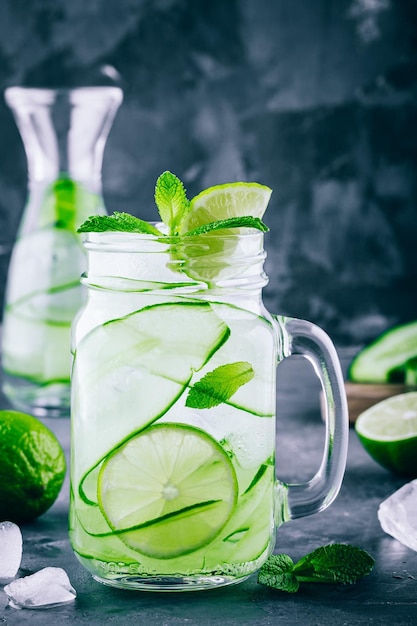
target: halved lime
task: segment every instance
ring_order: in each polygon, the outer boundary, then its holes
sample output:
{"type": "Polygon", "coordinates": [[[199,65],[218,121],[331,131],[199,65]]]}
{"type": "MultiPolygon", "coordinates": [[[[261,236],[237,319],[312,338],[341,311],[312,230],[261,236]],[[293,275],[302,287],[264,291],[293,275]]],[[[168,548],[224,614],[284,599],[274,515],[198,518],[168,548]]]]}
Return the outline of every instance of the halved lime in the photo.
{"type": "Polygon", "coordinates": [[[255,183],[237,182],[213,186],[203,191],[191,200],[189,212],[181,226],[181,233],[185,233],[202,225],[219,220],[248,215],[255,217],[262,218],[267,207],[272,191],[269,187],[255,183]]]}
{"type": "Polygon", "coordinates": [[[202,430],[186,425],[167,423],[152,426],[130,439],[107,458],[100,471],[98,483],[98,500],[100,509],[111,527],[129,547],[155,558],[166,559],[189,553],[208,544],[217,536],[232,514],[237,498],[237,479],[230,459],[217,442],[202,430]]]}
{"type": "Polygon", "coordinates": [[[372,458],[385,467],[404,475],[417,476],[417,392],[408,392],[385,399],[363,412],[356,420],[355,429],[361,442],[372,458]]]}

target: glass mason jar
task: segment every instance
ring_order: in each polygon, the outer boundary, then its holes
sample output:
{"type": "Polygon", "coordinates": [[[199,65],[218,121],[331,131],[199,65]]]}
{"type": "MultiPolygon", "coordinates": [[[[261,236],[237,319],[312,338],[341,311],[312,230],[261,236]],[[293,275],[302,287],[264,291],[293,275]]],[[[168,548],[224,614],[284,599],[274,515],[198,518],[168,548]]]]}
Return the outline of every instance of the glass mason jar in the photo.
{"type": "Polygon", "coordinates": [[[345,469],[348,429],[347,411],[340,365],[331,339],[320,329],[307,321],[268,314],[262,303],[262,289],[265,285],[263,234],[248,230],[245,234],[217,233],[181,238],[109,232],[87,234],[88,269],[82,280],[88,288],[88,301],[74,323],[72,338],[73,363],[71,404],[72,432],[70,539],[76,556],[98,581],[118,587],[162,591],[204,589],[240,582],[260,567],[274,548],[276,528],[288,520],[323,510],[333,501],[339,490],[345,469]],[[276,442],[276,366],[292,354],[301,354],[313,363],[323,389],[327,413],[323,460],[315,476],[306,484],[286,485],[275,478],[275,452],[279,455],[280,442],[276,442]]]}
{"type": "Polygon", "coordinates": [[[6,102],[12,110],[23,141],[28,163],[28,196],[13,249],[9,267],[3,319],[2,348],[3,390],[16,408],[41,416],[69,415],[70,341],[70,328],[73,317],[83,303],[85,292],[78,279],[86,266],[85,253],[76,228],[90,215],[105,213],[101,182],[102,157],[107,136],[122,98],[121,88],[99,86],[62,89],[11,87],[5,91],[6,102]]]}

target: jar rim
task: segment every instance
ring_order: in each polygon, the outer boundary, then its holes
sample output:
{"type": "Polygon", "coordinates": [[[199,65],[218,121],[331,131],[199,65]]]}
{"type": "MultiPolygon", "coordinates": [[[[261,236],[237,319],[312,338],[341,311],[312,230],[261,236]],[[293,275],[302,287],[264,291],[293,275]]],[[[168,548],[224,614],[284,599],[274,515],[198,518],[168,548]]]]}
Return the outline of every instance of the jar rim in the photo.
{"type": "MultiPolygon", "coordinates": [[[[139,248],[140,244],[142,243],[149,247],[153,246],[162,247],[178,244],[184,244],[204,246],[204,242],[227,241],[256,241],[263,242],[264,234],[261,230],[246,227],[244,231],[233,233],[222,233],[221,230],[214,232],[213,231],[208,235],[209,239],[205,239],[207,235],[203,234],[197,235],[177,235],[173,236],[162,233],[160,237],[153,234],[119,231],[86,232],[82,233],[84,246],[89,250],[102,250],[106,249],[114,251],[118,249],[122,251],[133,251],[139,248]]],[[[159,229],[163,225],[159,222],[148,222],[159,229]]]]}

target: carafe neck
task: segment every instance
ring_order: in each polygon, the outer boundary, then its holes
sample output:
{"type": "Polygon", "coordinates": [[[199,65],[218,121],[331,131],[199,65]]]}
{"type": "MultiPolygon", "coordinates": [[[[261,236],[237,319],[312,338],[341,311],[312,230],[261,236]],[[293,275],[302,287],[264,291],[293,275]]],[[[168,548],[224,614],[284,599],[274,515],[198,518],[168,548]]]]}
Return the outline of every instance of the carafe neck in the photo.
{"type": "Polygon", "coordinates": [[[13,113],[23,142],[27,159],[29,193],[37,195],[41,186],[48,185],[59,177],[66,176],[81,184],[89,191],[97,194],[101,194],[101,174],[103,154],[107,137],[115,115],[122,100],[122,91],[117,87],[86,87],[71,89],[46,89],[19,87],[10,87],[5,92],[6,101],[13,113]]]}

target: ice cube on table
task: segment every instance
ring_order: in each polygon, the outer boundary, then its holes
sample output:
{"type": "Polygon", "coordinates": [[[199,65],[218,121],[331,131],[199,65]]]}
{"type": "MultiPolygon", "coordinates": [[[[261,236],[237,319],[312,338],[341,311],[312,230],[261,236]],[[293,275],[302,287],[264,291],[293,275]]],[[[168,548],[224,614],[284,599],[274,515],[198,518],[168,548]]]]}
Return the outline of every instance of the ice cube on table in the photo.
{"type": "Polygon", "coordinates": [[[16,579],[12,582],[3,588],[9,599],[9,605],[16,609],[29,609],[50,608],[73,601],[76,597],[76,591],[72,586],[66,573],[63,569],[55,567],[47,567],[31,575],[16,579]]]}
{"type": "Polygon", "coordinates": [[[417,479],[406,484],[381,503],[378,510],[378,518],[383,530],[406,546],[417,551],[417,479]]]}
{"type": "Polygon", "coordinates": [[[15,523],[8,521],[4,521],[0,523],[0,584],[6,584],[15,578],[20,566],[22,557],[22,535],[20,529],[15,523]]]}

